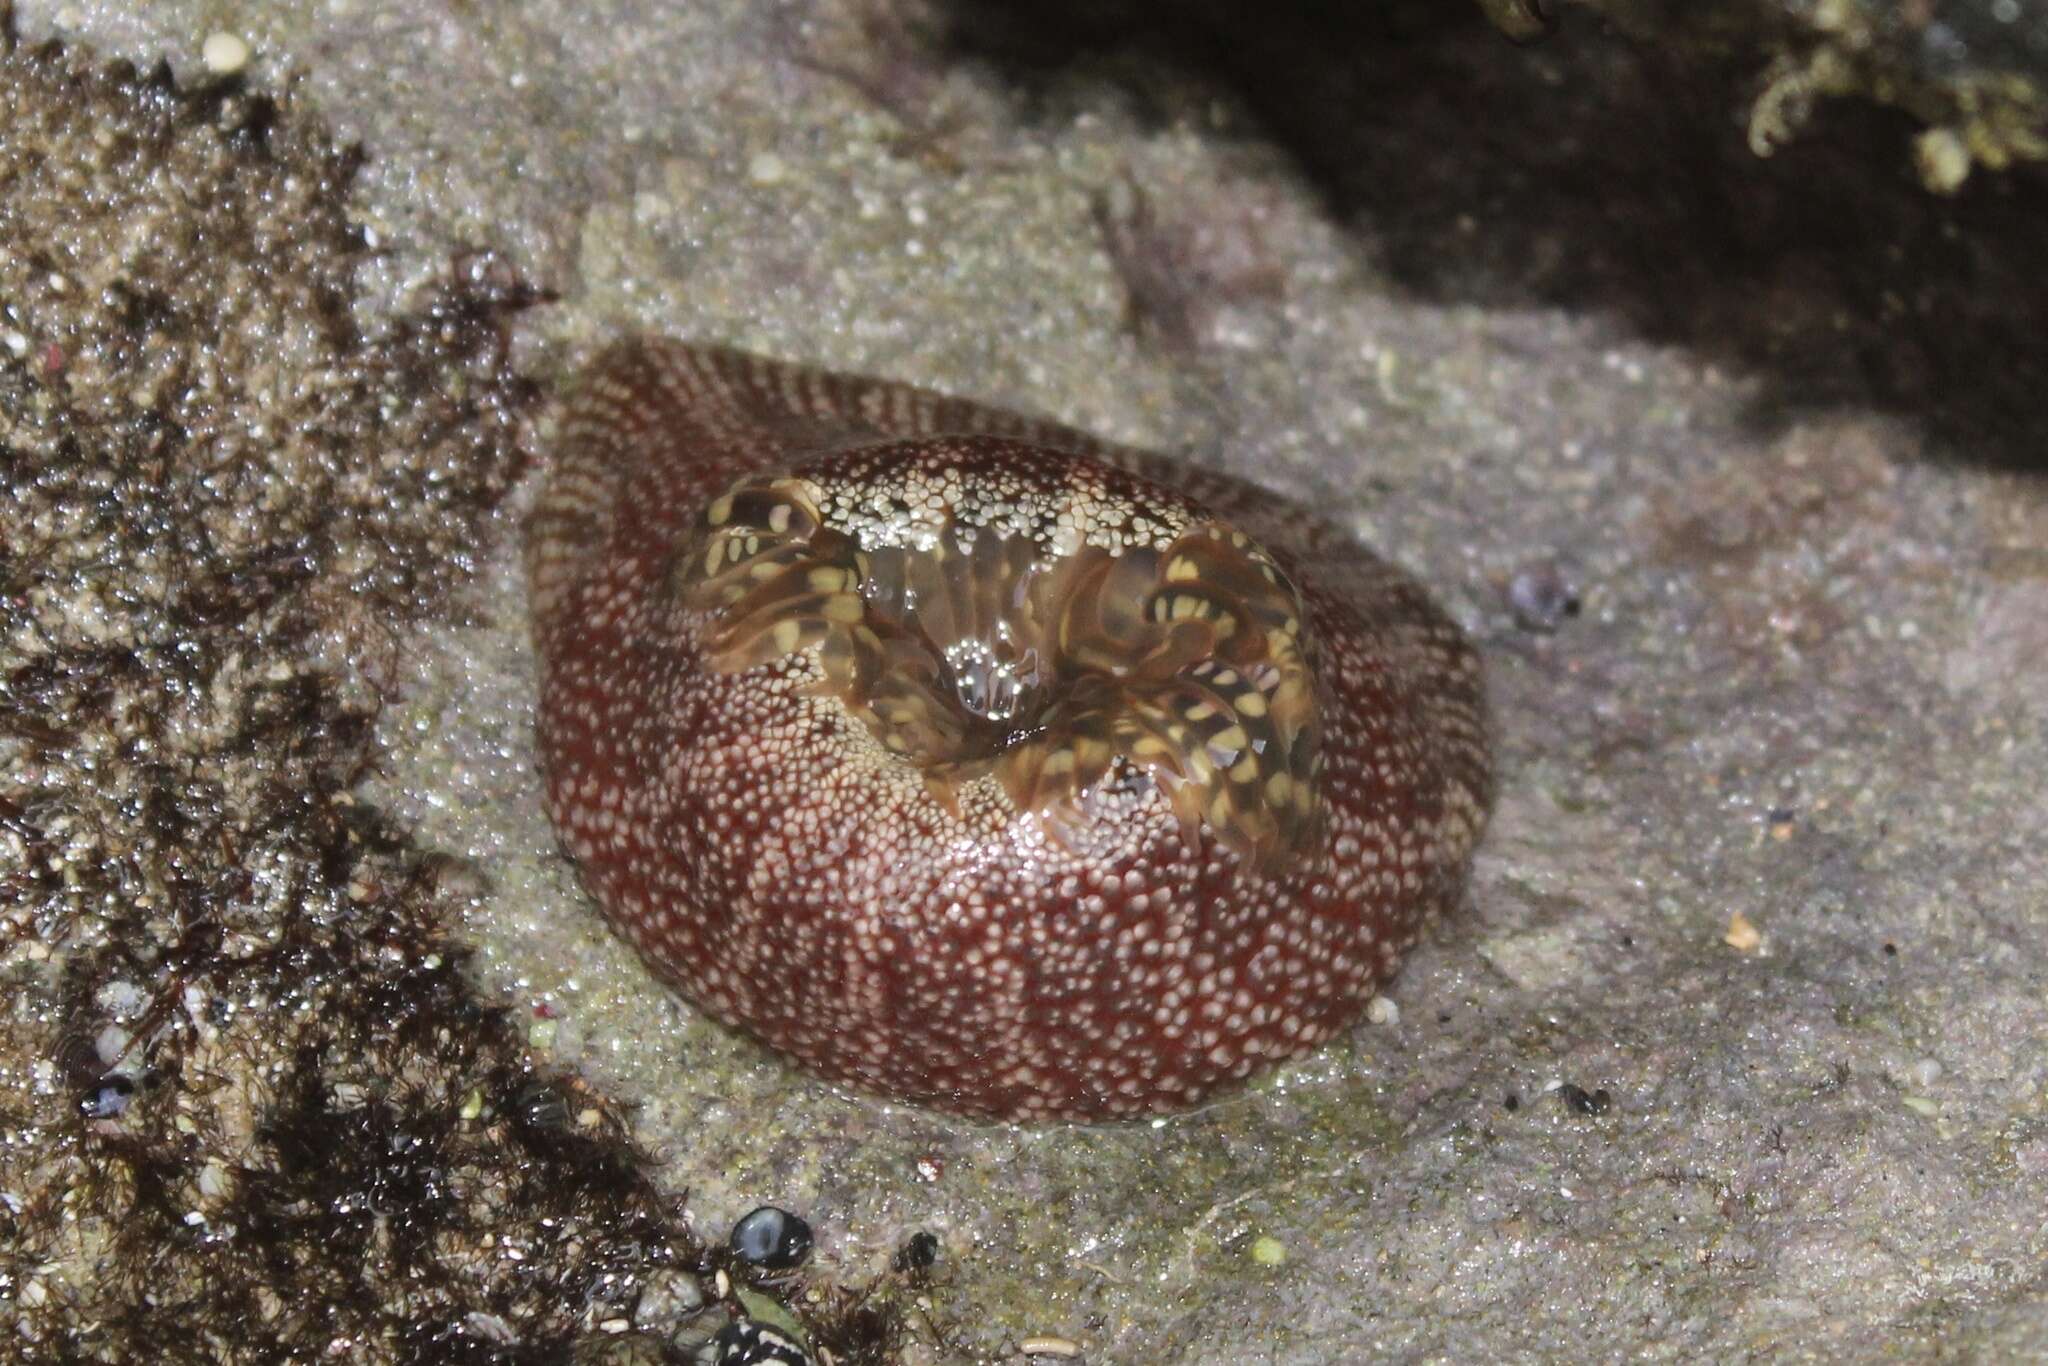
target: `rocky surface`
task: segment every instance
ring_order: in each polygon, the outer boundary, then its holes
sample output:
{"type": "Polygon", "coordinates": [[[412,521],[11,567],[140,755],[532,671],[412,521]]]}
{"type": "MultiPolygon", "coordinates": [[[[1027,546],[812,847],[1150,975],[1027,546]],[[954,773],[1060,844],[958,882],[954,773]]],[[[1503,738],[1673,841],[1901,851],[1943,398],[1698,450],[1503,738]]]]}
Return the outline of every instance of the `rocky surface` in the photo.
{"type": "MultiPolygon", "coordinates": [[[[330,295],[352,283],[372,346],[408,345],[407,372],[440,377],[340,424],[238,418],[241,497],[302,527],[308,506],[363,508],[271,600],[232,601],[189,635],[247,652],[273,611],[306,614],[309,629],[258,656],[327,716],[375,717],[380,759],[349,739],[263,746],[283,784],[238,786],[222,768],[204,811],[233,829],[347,832],[367,822],[381,869],[445,869],[429,889],[349,910],[353,864],[282,891],[249,841],[214,850],[215,900],[145,940],[99,840],[55,863],[47,842],[53,791],[110,831],[136,829],[148,773],[121,780],[119,721],[152,714],[110,680],[77,703],[109,731],[104,746],[26,730],[58,696],[18,680],[47,644],[160,649],[183,637],[108,591],[159,545],[158,575],[191,571],[186,540],[139,541],[89,482],[140,460],[131,404],[81,448],[30,442],[55,395],[83,404],[91,368],[53,389],[44,327],[9,314],[7,514],[52,541],[61,573],[9,538],[4,809],[10,1033],[0,1294],[17,1323],[77,1334],[135,1286],[131,1267],[158,1244],[185,1249],[244,1175],[207,1177],[219,1115],[181,1139],[194,1105],[268,1092],[210,1039],[234,1030],[183,1005],[190,982],[238,984],[238,914],[357,965],[390,962],[384,995],[336,995],[328,1050],[302,1076],[400,1095],[390,1084],[444,1045],[361,1028],[468,983],[507,1013],[478,1015],[470,1063],[494,1113],[414,1165],[468,1238],[532,1209],[605,1214],[561,1243],[533,1230],[531,1297],[475,1310],[458,1339],[480,1360],[581,1338],[679,1359],[715,1286],[669,1203],[723,1229],[757,1203],[799,1210],[818,1232],[816,1284],[885,1286],[913,1330],[866,1359],[1011,1358],[1036,1335],[1077,1343],[1090,1361],[1329,1361],[1368,1354],[1859,1358],[2038,1353],[2048,1343],[2048,648],[2040,266],[2048,185],[1994,162],[1960,105],[1931,104],[1894,80],[1806,99],[1780,82],[1857,23],[1860,74],[1959,34],[1964,60],[1917,67],[1955,99],[1979,75],[2029,108],[2041,17],[2031,3],[1751,6],[1714,33],[1645,5],[1566,8],[1558,34],[1514,47],[1473,14],[1398,4],[1339,22],[1313,10],[1156,22],[1145,9],[886,4],[23,6],[21,24],[204,79],[205,38],[229,30],[258,89],[284,89],[369,157],[346,211],[380,246],[321,267],[330,295]],[[1482,643],[1492,682],[1503,790],[1469,905],[1395,981],[1381,1020],[1248,1092],[1159,1125],[1040,1131],[977,1127],[833,1093],[708,1026],[659,991],[598,927],[538,807],[511,455],[465,443],[459,516],[429,477],[437,397],[508,379],[482,344],[411,333],[436,281],[486,305],[509,279],[556,292],[522,317],[515,355],[557,381],[594,343],[626,327],[893,375],[1070,420],[1246,473],[1343,518],[1434,585],[1482,643]],[[104,1118],[95,1104],[108,1029],[188,1060],[104,1118]],[[659,1159],[597,1202],[523,1134],[586,1134],[582,1153],[659,1159]],[[640,1265],[606,1237],[628,1213],[678,1241],[640,1265]],[[939,1239],[931,1283],[891,1270],[912,1233],[939,1239]],[[1928,130],[1952,130],[1975,170],[1949,184],[1928,130]],[[629,1278],[622,1314],[562,1267],[629,1278]],[[488,246],[508,274],[467,278],[450,262],[488,246]],[[151,1197],[96,1184],[124,1153],[151,1197]],[[462,901],[459,940],[408,939],[462,901]],[[572,1101],[521,1110],[533,1076],[572,1101]]],[[[251,1254],[223,1300],[261,1308],[267,1276],[399,1358],[423,1304],[400,1296],[365,1303],[251,1254]]],[[[237,333],[231,238],[181,272],[200,340],[237,333]]],[[[3,300],[39,319],[71,319],[15,242],[3,300]]],[[[348,351],[312,321],[274,350],[348,373],[348,351]]],[[[202,712],[177,772],[235,757],[202,712]]],[[[288,992],[235,1007],[251,1037],[294,1019],[288,992]]],[[[310,1185],[278,1206],[326,1217],[349,1192],[310,1185]]],[[[92,680],[83,655],[46,664],[54,687],[92,680]]],[[[392,1208],[413,1210],[421,1187],[390,1186],[392,1208]]]]}

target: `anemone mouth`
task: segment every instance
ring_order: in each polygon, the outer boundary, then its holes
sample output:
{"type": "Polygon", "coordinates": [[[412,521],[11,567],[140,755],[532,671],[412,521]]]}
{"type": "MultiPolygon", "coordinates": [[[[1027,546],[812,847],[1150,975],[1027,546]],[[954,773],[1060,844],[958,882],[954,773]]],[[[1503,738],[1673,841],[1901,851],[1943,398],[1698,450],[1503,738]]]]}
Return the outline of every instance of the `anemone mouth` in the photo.
{"type": "Polygon", "coordinates": [[[677,566],[683,604],[705,614],[704,649],[712,668],[735,673],[814,650],[823,691],[838,697],[888,751],[918,768],[941,797],[992,773],[1016,806],[1062,824],[1085,820],[1094,796],[1157,785],[1185,827],[1204,827],[1256,864],[1300,850],[1319,825],[1320,729],[1312,648],[1299,595],[1270,555],[1247,537],[1167,489],[1081,457],[982,436],[841,450],[783,474],[746,478],[706,506],[677,566]]]}

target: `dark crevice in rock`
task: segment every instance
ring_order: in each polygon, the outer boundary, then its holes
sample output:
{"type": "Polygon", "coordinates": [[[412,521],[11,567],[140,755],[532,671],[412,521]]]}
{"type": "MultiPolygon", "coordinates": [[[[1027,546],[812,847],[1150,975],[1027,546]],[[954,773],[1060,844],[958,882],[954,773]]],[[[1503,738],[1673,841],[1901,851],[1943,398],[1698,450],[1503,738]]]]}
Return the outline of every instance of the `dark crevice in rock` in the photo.
{"type": "Polygon", "coordinates": [[[1828,409],[1876,410],[1916,420],[1939,458],[2005,465],[2040,462],[2038,395],[2048,390],[2048,350],[2038,345],[2038,319],[2048,315],[2048,277],[2039,268],[2048,183],[2037,165],[1974,175],[1950,199],[1928,193],[1912,168],[1913,120],[1867,102],[1796,97],[1812,115],[1766,159],[1753,152],[1744,123],[1766,85],[1769,54],[1802,52],[1789,29],[1759,24],[1711,35],[1675,29],[1662,40],[1621,37],[1588,11],[1568,10],[1559,34],[1535,49],[1510,48],[1469,6],[1428,3],[1146,6],[1069,3],[1020,7],[975,0],[941,0],[937,29],[956,54],[994,62],[1049,113],[1065,108],[1075,84],[1111,83],[1162,121],[1200,111],[1184,82],[1218,90],[1295,160],[1367,256],[1416,297],[1508,309],[1543,305],[1606,315],[1654,342],[1684,346],[1759,381],[1758,420],[1777,422],[1828,409]]]}

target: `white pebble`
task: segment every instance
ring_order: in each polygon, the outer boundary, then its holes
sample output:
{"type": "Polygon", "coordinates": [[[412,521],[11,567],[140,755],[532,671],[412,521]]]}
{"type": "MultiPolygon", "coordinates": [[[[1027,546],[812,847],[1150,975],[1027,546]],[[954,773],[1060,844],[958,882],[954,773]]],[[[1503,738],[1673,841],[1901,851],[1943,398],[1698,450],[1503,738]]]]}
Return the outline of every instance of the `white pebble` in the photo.
{"type": "Polygon", "coordinates": [[[102,1066],[111,1067],[125,1054],[132,1040],[132,1033],[118,1025],[108,1024],[100,1030],[95,1039],[95,1052],[102,1066]]]}
{"type": "Polygon", "coordinates": [[[238,35],[225,32],[215,32],[204,38],[201,54],[203,63],[209,72],[218,75],[231,75],[241,71],[246,65],[252,53],[248,43],[238,35]]]}
{"type": "Polygon", "coordinates": [[[103,984],[95,994],[96,1003],[113,1019],[119,1021],[131,1020],[142,1014],[148,1003],[148,996],[138,984],[122,979],[118,979],[103,984]]]}

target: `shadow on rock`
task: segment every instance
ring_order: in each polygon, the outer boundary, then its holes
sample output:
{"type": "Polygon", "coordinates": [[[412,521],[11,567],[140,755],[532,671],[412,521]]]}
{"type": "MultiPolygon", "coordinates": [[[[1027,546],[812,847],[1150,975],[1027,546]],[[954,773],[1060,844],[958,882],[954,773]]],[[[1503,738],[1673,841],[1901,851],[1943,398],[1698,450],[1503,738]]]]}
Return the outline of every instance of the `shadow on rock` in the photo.
{"type": "Polygon", "coordinates": [[[1912,120],[1858,100],[1827,103],[1771,158],[1752,152],[1742,123],[1760,87],[1761,58],[1738,63],[1628,42],[1576,9],[1555,39],[1535,49],[1512,47],[1466,6],[1437,3],[1144,6],[1074,0],[1023,7],[986,0],[943,0],[954,52],[992,62],[1029,88],[1097,77],[1131,85],[1140,100],[1160,63],[1227,88],[1293,157],[1372,259],[1419,298],[1503,307],[1549,306],[1606,312],[1655,342],[1682,345],[1763,381],[1756,416],[1768,422],[1834,406],[1879,410],[1916,420],[1940,457],[1998,465],[2043,465],[2038,395],[2048,391],[2048,348],[2039,345],[2039,320],[2048,316],[2048,178],[2037,168],[1974,176],[1952,200],[1930,195],[1912,170],[1912,120]]]}

